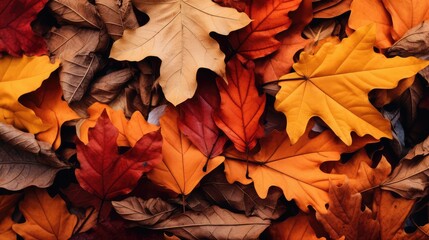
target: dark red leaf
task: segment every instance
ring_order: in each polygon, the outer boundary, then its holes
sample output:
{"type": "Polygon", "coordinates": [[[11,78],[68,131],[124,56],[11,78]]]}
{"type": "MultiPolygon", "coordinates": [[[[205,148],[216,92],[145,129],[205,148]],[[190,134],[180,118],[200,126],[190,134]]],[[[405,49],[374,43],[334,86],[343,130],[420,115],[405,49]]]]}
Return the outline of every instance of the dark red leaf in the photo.
{"type": "Polygon", "coordinates": [[[154,165],[158,164],[162,158],[161,152],[162,138],[160,131],[151,132],[145,135],[137,142],[135,146],[122,155],[119,155],[116,140],[118,135],[118,131],[111,122],[104,110],[93,129],[89,129],[89,143],[86,145],[77,139],[77,155],[81,168],[76,170],[76,177],[82,188],[102,199],[111,199],[118,196],[128,194],[137,184],[143,173],[152,169],[154,165]]]}
{"type": "Polygon", "coordinates": [[[35,34],[32,29],[30,23],[36,18],[37,14],[41,11],[48,0],[2,0],[0,3],[0,52],[6,52],[13,56],[21,56],[22,54],[31,55],[41,55],[47,53],[46,43],[42,37],[35,34]]]}

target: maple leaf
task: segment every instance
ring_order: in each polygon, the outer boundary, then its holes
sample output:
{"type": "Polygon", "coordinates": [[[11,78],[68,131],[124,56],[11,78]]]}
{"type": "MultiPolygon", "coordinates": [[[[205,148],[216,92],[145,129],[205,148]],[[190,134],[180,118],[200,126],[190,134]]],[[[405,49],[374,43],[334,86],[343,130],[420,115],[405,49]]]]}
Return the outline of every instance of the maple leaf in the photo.
{"type": "Polygon", "coordinates": [[[163,138],[162,153],[163,158],[161,163],[155,166],[153,170],[148,173],[148,178],[155,183],[180,194],[187,195],[192,191],[203,177],[214,169],[224,161],[224,156],[219,156],[209,159],[180,132],[178,126],[178,113],[171,107],[166,109],[165,114],[160,118],[161,132],[163,138]],[[202,169],[206,166],[205,171],[202,169]]]}
{"type": "Polygon", "coordinates": [[[157,131],[159,128],[159,126],[154,125],[147,122],[139,111],[135,111],[132,115],[125,128],[125,134],[127,139],[132,147],[133,147],[140,138],[146,134],[153,131],[157,131]]]}
{"type": "Polygon", "coordinates": [[[205,82],[199,81],[199,83],[194,97],[178,105],[180,116],[178,124],[180,131],[189,138],[189,139],[206,157],[210,158],[218,156],[223,152],[223,148],[227,140],[226,136],[221,133],[216,125],[212,116],[217,108],[219,107],[220,99],[214,79],[209,79],[205,82]]]}
{"type": "Polygon", "coordinates": [[[285,132],[274,131],[269,135],[261,139],[260,144],[260,151],[254,155],[248,156],[235,150],[226,151],[225,156],[225,172],[229,183],[237,181],[243,184],[248,184],[253,181],[256,191],[261,198],[266,198],[270,186],[277,186],[282,189],[285,196],[288,200],[294,199],[301,210],[308,211],[307,206],[311,205],[318,211],[322,212],[326,211],[324,206],[328,201],[328,196],[329,182],[331,181],[336,184],[341,184],[344,180],[345,175],[324,173],[320,168],[321,164],[328,161],[335,161],[340,159],[340,154],[346,151],[350,151],[331,131],[327,130],[311,140],[308,136],[309,131],[293,146],[285,132]]]}
{"type": "Polygon", "coordinates": [[[160,72],[160,76],[158,80],[168,101],[176,105],[192,97],[197,88],[196,73],[199,68],[207,68],[212,70],[220,76],[224,77],[224,55],[220,50],[216,41],[209,36],[210,31],[225,35],[246,25],[251,21],[245,13],[238,13],[235,9],[222,7],[209,0],[161,0],[155,2],[151,0],[136,0],[133,5],[150,16],[150,20],[146,25],[134,30],[125,30],[123,37],[115,42],[111,50],[110,57],[119,60],[139,61],[149,56],[158,56],[162,61],[160,72]]]}
{"type": "Polygon", "coordinates": [[[331,238],[337,239],[345,235],[345,239],[361,239],[359,236],[363,237],[361,233],[364,233],[364,239],[378,239],[380,234],[380,223],[372,218],[372,212],[366,205],[363,211],[361,211],[362,198],[361,194],[356,192],[348,186],[346,181],[340,188],[332,184],[329,189],[329,194],[330,198],[328,212],[324,213],[316,212],[316,217],[328,233],[331,238]]]}
{"type": "Polygon", "coordinates": [[[49,125],[48,129],[37,134],[37,139],[51,143],[54,149],[58,149],[61,143],[60,130],[63,123],[70,120],[81,118],[69,106],[66,102],[62,100],[62,91],[57,74],[53,75],[47,80],[42,83],[42,86],[35,91],[20,98],[21,103],[35,112],[37,116],[41,118],[44,124],[49,125]]]}
{"type": "Polygon", "coordinates": [[[21,198],[22,194],[13,194],[9,195],[4,195],[0,196],[0,238],[3,239],[16,239],[16,234],[12,229],[12,224],[13,226],[14,222],[12,219],[12,215],[16,205],[19,199],[21,198]]]}
{"type": "Polygon", "coordinates": [[[287,119],[287,132],[294,144],[305,131],[306,125],[311,117],[318,116],[325,122],[344,143],[351,146],[352,140],[350,133],[354,131],[360,136],[368,134],[377,139],[384,137],[391,138],[390,124],[370,103],[368,99],[368,93],[371,89],[378,88],[387,89],[396,87],[401,79],[415,75],[418,71],[427,66],[429,62],[411,57],[407,58],[398,57],[387,59],[384,55],[375,53],[372,47],[375,41],[375,25],[369,25],[358,30],[351,36],[335,46],[329,43],[324,44],[314,56],[305,52],[301,53],[299,62],[293,65],[296,72],[283,76],[280,83],[281,89],[276,96],[275,109],[284,112],[287,119]]]}
{"type": "Polygon", "coordinates": [[[27,57],[17,58],[9,56],[6,56],[0,59],[0,93],[2,97],[0,100],[0,122],[8,123],[22,130],[27,130],[31,133],[37,133],[46,129],[46,127],[31,109],[24,107],[18,100],[21,95],[35,90],[40,87],[43,81],[48,78],[53,71],[59,67],[59,60],[52,64],[47,56],[37,57],[27,57]]]}
{"type": "Polygon", "coordinates": [[[274,0],[270,1],[262,0],[250,0],[244,12],[252,19],[252,22],[247,26],[237,31],[233,32],[229,35],[229,39],[235,52],[249,59],[254,59],[263,57],[277,50],[280,46],[280,42],[275,37],[275,35],[289,28],[292,22],[288,15],[289,12],[296,10],[301,2],[301,0],[274,0]]]}
{"type": "Polygon", "coordinates": [[[237,149],[243,152],[253,149],[256,145],[257,141],[263,134],[263,129],[259,122],[264,110],[266,100],[265,95],[259,95],[258,91],[255,84],[254,67],[254,63],[249,61],[244,67],[238,58],[232,58],[227,64],[227,74],[228,84],[224,82],[222,78],[217,78],[216,82],[218,86],[221,98],[221,104],[219,108],[213,116],[215,122],[218,127],[225,132],[229,139],[231,139],[237,149]]]}
{"type": "Polygon", "coordinates": [[[41,55],[47,53],[47,48],[44,39],[40,36],[36,35],[33,31],[30,24],[35,19],[37,15],[42,9],[48,0],[4,0],[0,2],[0,19],[3,19],[0,23],[0,52],[6,52],[13,56],[18,57],[23,54],[32,55],[41,55]]]}
{"type": "Polygon", "coordinates": [[[13,230],[25,239],[69,239],[77,222],[77,217],[69,213],[67,209],[66,204],[58,194],[53,198],[43,189],[29,189],[26,193],[23,201],[20,203],[19,208],[26,220],[24,223],[16,224],[12,226],[13,230]]]}
{"type": "Polygon", "coordinates": [[[76,170],[76,177],[80,185],[87,191],[95,195],[101,199],[111,199],[117,196],[129,193],[137,184],[143,173],[148,171],[161,160],[161,149],[162,139],[159,131],[152,132],[145,135],[137,142],[135,146],[122,155],[119,155],[116,143],[118,131],[114,126],[109,119],[105,109],[99,118],[94,128],[88,130],[89,140],[87,146],[79,140],[76,141],[77,147],[77,156],[80,164],[80,168],[76,170]]]}

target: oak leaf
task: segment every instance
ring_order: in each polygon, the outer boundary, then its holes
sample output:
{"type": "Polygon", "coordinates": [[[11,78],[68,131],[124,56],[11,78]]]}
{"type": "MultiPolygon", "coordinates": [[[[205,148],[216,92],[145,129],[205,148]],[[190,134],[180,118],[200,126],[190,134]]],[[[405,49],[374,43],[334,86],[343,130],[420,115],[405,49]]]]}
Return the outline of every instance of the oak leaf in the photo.
{"type": "Polygon", "coordinates": [[[151,169],[161,161],[161,149],[162,139],[159,131],[149,133],[145,135],[137,142],[135,146],[122,155],[119,155],[116,142],[118,131],[109,119],[106,111],[103,111],[94,128],[89,129],[89,140],[87,145],[77,139],[76,143],[77,147],[77,157],[81,167],[75,171],[78,182],[85,190],[95,195],[101,199],[111,199],[120,195],[124,195],[132,191],[143,174],[151,169]]]}
{"type": "Polygon", "coordinates": [[[23,132],[8,124],[0,123],[0,187],[6,189],[15,191],[23,189],[29,186],[36,186],[42,188],[50,186],[53,182],[56,175],[59,171],[70,167],[69,165],[59,160],[49,143],[36,140],[34,135],[29,133],[23,132]]]}
{"type": "Polygon", "coordinates": [[[38,240],[36,239],[57,240],[61,239],[65,240],[70,238],[77,221],[77,217],[69,213],[67,209],[66,204],[58,194],[53,198],[43,189],[29,189],[26,193],[23,201],[20,203],[19,208],[25,218],[25,223],[15,224],[12,227],[15,232],[25,239],[31,239],[38,240]]]}
{"type": "Polygon", "coordinates": [[[35,91],[20,98],[21,103],[35,112],[37,116],[41,118],[44,124],[49,125],[49,128],[44,131],[37,134],[36,137],[39,140],[51,143],[54,149],[58,149],[61,143],[60,129],[63,123],[70,120],[80,118],[80,116],[76,114],[62,98],[62,91],[57,74],[53,75],[47,80],[42,83],[42,86],[35,91]]]}
{"type": "Polygon", "coordinates": [[[125,30],[123,37],[115,42],[111,50],[110,57],[119,60],[139,61],[149,56],[158,56],[162,61],[160,72],[160,76],[158,80],[168,101],[176,105],[192,97],[197,88],[196,73],[199,68],[207,68],[212,70],[222,77],[225,75],[224,55],[220,50],[216,41],[209,36],[210,31],[225,35],[246,25],[251,21],[245,13],[239,13],[234,9],[222,7],[209,0],[162,0],[154,2],[150,0],[136,0],[133,5],[150,16],[150,20],[146,25],[134,30],[125,30]]]}
{"type": "Polygon", "coordinates": [[[244,12],[252,19],[251,23],[245,27],[237,31],[230,33],[229,38],[234,52],[239,54],[248,59],[254,59],[263,57],[277,50],[281,43],[274,37],[279,33],[289,28],[292,22],[288,16],[289,12],[296,10],[302,0],[274,0],[270,1],[260,0],[251,0],[247,5],[244,12]]]}
{"type": "Polygon", "coordinates": [[[27,57],[17,58],[9,56],[6,56],[0,59],[0,92],[2,96],[0,100],[0,122],[11,124],[20,129],[29,131],[31,133],[39,133],[47,128],[31,109],[24,107],[18,100],[21,95],[31,92],[40,87],[43,81],[49,77],[52,72],[59,67],[59,60],[52,64],[47,56],[37,57],[27,57]]]}
{"type": "Polygon", "coordinates": [[[13,56],[18,57],[23,54],[30,55],[41,55],[47,53],[47,48],[44,39],[34,33],[30,25],[32,21],[36,19],[37,14],[41,11],[48,0],[5,0],[0,2],[0,19],[3,19],[0,23],[0,52],[6,52],[13,56]]]}
{"type": "Polygon", "coordinates": [[[300,239],[305,240],[326,239],[324,238],[318,238],[315,232],[311,226],[309,220],[309,216],[303,213],[299,213],[295,216],[289,217],[284,221],[278,223],[274,223],[268,228],[268,232],[271,238],[271,239],[284,240],[298,240],[300,239]]]}
{"type": "Polygon", "coordinates": [[[247,217],[243,215],[231,212],[214,205],[205,209],[201,212],[193,211],[189,211],[171,216],[170,218],[151,227],[151,229],[164,230],[172,233],[177,236],[187,239],[255,239],[269,226],[270,222],[269,220],[264,220],[258,217],[247,217]]]}
{"type": "Polygon", "coordinates": [[[223,148],[227,140],[226,136],[222,134],[218,127],[217,127],[213,118],[214,111],[219,108],[220,100],[219,94],[217,90],[215,79],[212,78],[205,82],[199,81],[199,83],[194,97],[178,105],[180,115],[178,125],[181,132],[189,138],[189,139],[206,157],[211,158],[219,155],[223,152],[223,148]]]}
{"type": "Polygon", "coordinates": [[[209,159],[179,131],[178,124],[178,114],[174,108],[168,107],[160,120],[162,139],[163,137],[162,154],[163,158],[161,163],[155,166],[153,170],[148,173],[148,178],[155,183],[182,195],[188,195],[197,185],[201,179],[224,161],[224,156],[219,156],[209,159]],[[204,172],[204,167],[206,167],[204,172]]]}
{"type": "Polygon", "coordinates": [[[429,138],[413,147],[400,162],[398,166],[394,169],[390,176],[380,185],[382,189],[393,191],[405,198],[414,199],[425,196],[429,193],[429,157],[427,156],[429,153],[429,138]]]}
{"type": "Polygon", "coordinates": [[[326,212],[325,205],[328,201],[328,192],[330,181],[334,184],[340,184],[345,180],[345,175],[324,173],[320,168],[321,164],[328,161],[336,161],[340,159],[340,153],[352,150],[339,140],[331,131],[327,130],[314,138],[309,138],[309,130],[296,144],[292,145],[286,133],[275,131],[260,140],[260,151],[253,155],[248,156],[233,149],[225,152],[225,172],[229,183],[237,181],[243,184],[248,184],[253,181],[256,191],[261,198],[266,198],[270,186],[276,186],[282,189],[286,199],[290,200],[294,199],[301,210],[307,212],[309,205],[313,206],[318,212],[326,212]]]}
{"type": "Polygon", "coordinates": [[[391,138],[390,124],[370,103],[368,99],[368,92],[375,88],[390,89],[396,87],[401,79],[415,75],[418,71],[427,66],[429,62],[411,57],[407,58],[396,57],[388,60],[384,55],[374,52],[372,47],[375,41],[375,25],[369,25],[360,29],[337,45],[333,45],[329,43],[324,44],[314,56],[305,52],[301,53],[299,62],[294,65],[295,73],[291,73],[282,77],[280,83],[281,89],[276,96],[275,109],[284,112],[287,119],[287,132],[294,144],[305,131],[306,124],[311,117],[318,116],[327,124],[342,141],[348,145],[352,144],[351,131],[356,132],[359,137],[368,134],[377,139],[384,137],[391,138]]]}
{"type": "Polygon", "coordinates": [[[329,189],[329,198],[330,196],[328,211],[327,213],[316,212],[316,217],[323,226],[331,238],[337,239],[345,235],[345,239],[378,239],[380,234],[380,225],[378,221],[372,218],[372,212],[369,208],[365,206],[363,211],[361,210],[362,196],[353,189],[345,182],[340,188],[332,184],[329,189]]]}
{"type": "Polygon", "coordinates": [[[221,98],[220,106],[213,116],[215,123],[228,137],[234,144],[237,149],[242,152],[248,151],[252,149],[256,146],[257,141],[263,134],[263,129],[260,123],[260,119],[264,111],[266,100],[265,94],[260,96],[255,84],[254,67],[254,63],[250,61],[244,65],[236,58],[232,58],[227,64],[227,74],[228,84],[220,78],[217,78],[216,82],[218,86],[221,98]]]}

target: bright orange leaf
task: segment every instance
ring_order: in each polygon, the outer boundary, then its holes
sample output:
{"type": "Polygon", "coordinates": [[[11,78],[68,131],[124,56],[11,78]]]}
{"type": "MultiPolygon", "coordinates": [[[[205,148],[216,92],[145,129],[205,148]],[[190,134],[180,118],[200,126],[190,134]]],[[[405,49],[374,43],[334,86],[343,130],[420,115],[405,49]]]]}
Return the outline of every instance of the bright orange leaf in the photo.
{"type": "Polygon", "coordinates": [[[291,217],[287,218],[285,221],[277,223],[272,224],[268,229],[269,234],[271,239],[282,240],[305,240],[326,239],[324,238],[318,238],[315,232],[312,228],[309,221],[309,216],[302,213],[298,213],[298,215],[291,217]]]}
{"type": "Polygon", "coordinates": [[[126,137],[129,142],[130,146],[134,146],[138,140],[146,134],[150,132],[155,131],[159,129],[159,126],[154,125],[147,122],[139,111],[135,111],[132,115],[125,128],[125,133],[126,137]]]}
{"type": "Polygon", "coordinates": [[[174,108],[168,107],[160,120],[161,132],[163,139],[163,143],[162,150],[163,158],[162,162],[154,167],[148,174],[150,180],[157,184],[165,187],[179,194],[188,195],[197,185],[202,178],[222,163],[224,160],[224,156],[219,156],[209,159],[180,132],[178,126],[178,113],[174,108]],[[203,172],[203,168],[207,162],[207,170],[203,172]]]}
{"type": "Polygon", "coordinates": [[[0,239],[16,239],[16,234],[12,229],[12,224],[13,226],[14,222],[12,219],[12,215],[16,205],[21,196],[21,194],[13,194],[9,195],[4,195],[0,196],[0,239]]]}
{"type": "Polygon", "coordinates": [[[70,238],[77,221],[77,217],[69,212],[63,199],[58,194],[53,198],[43,189],[31,189],[26,192],[24,200],[20,203],[19,208],[26,220],[24,223],[15,224],[12,226],[13,230],[25,239],[34,240],[38,240],[42,239],[47,240],[65,240],[70,238]]]}

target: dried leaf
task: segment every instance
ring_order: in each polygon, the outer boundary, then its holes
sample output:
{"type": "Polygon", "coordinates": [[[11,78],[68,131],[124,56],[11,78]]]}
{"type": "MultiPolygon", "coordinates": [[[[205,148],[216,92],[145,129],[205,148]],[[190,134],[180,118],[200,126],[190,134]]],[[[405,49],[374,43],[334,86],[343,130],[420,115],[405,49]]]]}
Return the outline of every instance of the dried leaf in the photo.
{"type": "Polygon", "coordinates": [[[61,24],[65,25],[69,24],[78,27],[83,27],[90,28],[101,29],[104,25],[97,13],[95,6],[91,4],[86,0],[53,0],[48,3],[49,8],[55,13],[56,18],[61,24]]]}
{"type": "Polygon", "coordinates": [[[35,34],[32,29],[30,23],[36,18],[37,14],[41,11],[48,0],[2,0],[0,3],[0,19],[3,19],[0,23],[0,53],[5,52],[13,56],[18,57],[23,54],[30,55],[39,55],[46,54],[47,52],[46,44],[42,37],[35,34]]]}
{"type": "Polygon", "coordinates": [[[314,56],[305,52],[301,53],[300,61],[294,65],[295,73],[291,73],[282,77],[283,82],[279,83],[282,88],[276,96],[275,109],[284,112],[287,118],[287,125],[286,130],[294,144],[305,131],[306,124],[311,117],[318,116],[327,124],[342,141],[348,145],[352,143],[350,132],[355,131],[359,137],[368,134],[377,139],[384,137],[391,138],[390,123],[368,102],[368,93],[371,89],[378,88],[388,89],[396,87],[399,80],[403,78],[412,76],[429,64],[429,62],[414,58],[398,58],[388,59],[384,56],[374,52],[372,46],[375,41],[375,25],[369,25],[358,30],[354,34],[337,45],[326,43],[321,48],[314,56]]]}
{"type": "Polygon", "coordinates": [[[125,219],[138,222],[141,225],[147,225],[149,226],[154,225],[168,218],[177,208],[159,198],[153,198],[146,200],[140,198],[134,197],[130,197],[120,201],[113,201],[112,204],[117,212],[125,219]]]}
{"type": "Polygon", "coordinates": [[[126,30],[122,38],[114,43],[110,55],[114,59],[120,60],[139,61],[149,56],[158,56],[162,61],[159,82],[168,101],[176,105],[193,96],[197,88],[196,73],[199,68],[209,68],[223,78],[224,74],[224,55],[220,50],[216,41],[209,36],[209,32],[216,32],[225,36],[232,31],[246,26],[250,21],[246,14],[238,12],[234,9],[221,7],[209,0],[163,0],[155,2],[148,0],[139,0],[134,2],[135,6],[150,17],[150,21],[145,25],[135,30],[126,30]]]}
{"type": "Polygon", "coordinates": [[[324,238],[318,238],[315,232],[312,228],[309,221],[309,216],[302,213],[295,216],[289,217],[284,221],[277,223],[272,224],[268,229],[269,234],[271,239],[284,240],[301,240],[299,239],[305,240],[326,239],[324,238]]]}
{"type": "Polygon", "coordinates": [[[263,220],[257,217],[247,217],[218,207],[214,205],[201,212],[189,211],[175,215],[164,221],[155,225],[150,229],[158,230],[162,230],[170,232],[177,236],[187,239],[257,239],[260,234],[269,226],[270,222],[267,220],[263,220]]]}
{"type": "Polygon", "coordinates": [[[322,1],[313,3],[313,8],[314,18],[333,18],[338,16],[350,10],[350,6],[353,1],[354,0],[330,0],[328,1],[322,1]]]}
{"type": "Polygon", "coordinates": [[[209,159],[202,153],[179,131],[178,124],[178,113],[172,107],[166,109],[165,114],[160,118],[161,132],[163,138],[162,153],[163,158],[161,163],[155,166],[153,170],[148,173],[148,178],[153,182],[161,186],[163,186],[179,194],[188,195],[196,186],[203,177],[214,169],[224,161],[224,157],[220,156],[209,159]]]}

